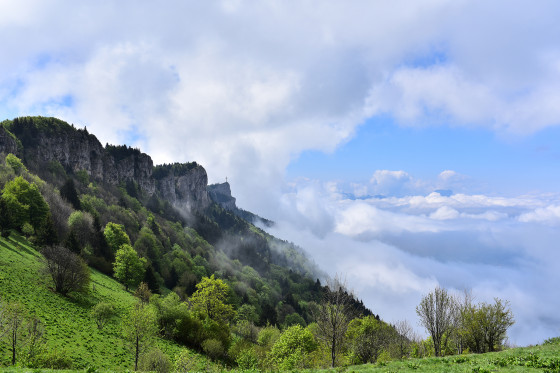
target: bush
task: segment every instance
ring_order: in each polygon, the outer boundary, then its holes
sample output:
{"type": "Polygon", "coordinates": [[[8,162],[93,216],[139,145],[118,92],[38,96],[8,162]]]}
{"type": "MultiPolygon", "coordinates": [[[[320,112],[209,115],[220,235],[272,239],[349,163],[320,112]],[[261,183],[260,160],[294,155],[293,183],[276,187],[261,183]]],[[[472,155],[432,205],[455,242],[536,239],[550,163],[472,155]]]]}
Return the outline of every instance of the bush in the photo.
{"type": "Polygon", "coordinates": [[[65,351],[52,350],[37,356],[34,361],[32,365],[33,368],[52,369],[60,370],[61,369],[71,369],[73,364],[72,360],[69,353],[65,351]]]}
{"type": "Polygon", "coordinates": [[[105,302],[100,302],[92,309],[91,313],[92,317],[96,322],[99,329],[103,329],[103,328],[111,318],[115,312],[113,305],[105,302]]]}
{"type": "Polygon", "coordinates": [[[225,352],[224,349],[222,342],[216,339],[208,339],[204,341],[203,340],[202,347],[203,351],[211,358],[215,360],[224,357],[225,352]]]}
{"type": "Polygon", "coordinates": [[[259,368],[259,361],[258,357],[253,348],[251,348],[241,351],[236,360],[236,362],[241,369],[252,370],[259,368]]]}
{"type": "Polygon", "coordinates": [[[140,361],[140,370],[145,371],[154,371],[158,373],[168,373],[171,369],[171,363],[167,355],[157,348],[154,348],[148,352],[143,355],[140,361]]]}
{"type": "Polygon", "coordinates": [[[68,249],[62,246],[48,246],[43,248],[42,253],[46,259],[45,262],[44,272],[52,277],[55,287],[55,291],[63,295],[75,291],[86,291],[88,287],[90,278],[90,272],[86,263],[77,255],[73,253],[68,249]]]}
{"type": "Polygon", "coordinates": [[[196,355],[188,350],[184,350],[175,358],[175,372],[181,373],[185,373],[195,371],[206,371],[206,364],[197,359],[196,355]]]}

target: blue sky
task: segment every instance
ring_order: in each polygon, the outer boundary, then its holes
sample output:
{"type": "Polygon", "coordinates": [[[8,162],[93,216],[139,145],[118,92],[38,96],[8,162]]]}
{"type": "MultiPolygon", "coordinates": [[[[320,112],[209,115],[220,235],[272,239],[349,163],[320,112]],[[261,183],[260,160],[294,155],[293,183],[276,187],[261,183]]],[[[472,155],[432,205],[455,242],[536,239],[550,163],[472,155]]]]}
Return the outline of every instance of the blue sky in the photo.
{"type": "Polygon", "coordinates": [[[532,2],[435,0],[269,1],[227,0],[205,1],[172,0],[162,3],[132,0],[106,1],[24,0],[0,3],[0,119],[29,115],[55,116],[93,132],[103,143],[134,145],[152,156],[155,163],[196,161],[206,168],[211,183],[229,180],[239,206],[276,221],[275,235],[301,245],[328,274],[343,274],[367,305],[389,322],[405,319],[416,325],[415,307],[424,295],[438,285],[457,292],[470,287],[478,301],[509,300],[517,321],[509,333],[511,343],[529,345],[560,334],[560,299],[556,286],[560,281],[560,174],[559,170],[560,146],[560,4],[553,0],[532,2]]]}
{"type": "Polygon", "coordinates": [[[425,128],[404,127],[387,117],[371,118],[360,126],[352,139],[342,144],[333,152],[311,151],[304,151],[287,167],[286,174],[288,179],[305,178],[314,178],[325,181],[336,179],[362,182],[369,179],[374,171],[379,169],[404,170],[422,179],[434,178],[443,170],[453,170],[461,174],[467,175],[476,186],[478,192],[490,192],[494,194],[513,195],[531,192],[557,192],[560,187],[560,174],[550,171],[557,169],[560,158],[560,129],[552,128],[527,136],[502,136],[486,129],[456,128],[443,125],[425,128]]]}

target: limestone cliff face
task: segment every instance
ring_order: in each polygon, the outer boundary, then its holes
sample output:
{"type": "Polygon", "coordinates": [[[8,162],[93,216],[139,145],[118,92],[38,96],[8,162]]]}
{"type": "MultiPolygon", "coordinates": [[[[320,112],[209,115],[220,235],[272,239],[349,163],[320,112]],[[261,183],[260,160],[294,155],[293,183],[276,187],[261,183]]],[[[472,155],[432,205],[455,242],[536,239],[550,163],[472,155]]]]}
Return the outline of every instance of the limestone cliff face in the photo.
{"type": "Polygon", "coordinates": [[[207,174],[204,168],[196,163],[177,164],[157,166],[155,178],[157,179],[156,186],[158,192],[161,197],[169,202],[175,207],[181,210],[192,210],[199,211],[208,207],[211,202],[207,190],[208,179],[207,174]]]}
{"type": "Polygon", "coordinates": [[[4,128],[5,127],[0,126],[0,151],[7,155],[7,154],[11,153],[20,156],[20,150],[18,146],[16,138],[4,128]]]}
{"type": "Polygon", "coordinates": [[[225,183],[209,185],[208,190],[209,197],[215,202],[219,204],[224,208],[232,211],[237,209],[236,203],[236,199],[232,196],[231,191],[230,185],[227,181],[225,183]]]}
{"type": "Polygon", "coordinates": [[[78,129],[56,118],[27,117],[14,119],[7,127],[10,132],[0,126],[0,152],[18,154],[31,169],[44,167],[48,162],[57,161],[66,169],[74,172],[85,170],[92,179],[114,185],[133,180],[147,196],[156,195],[166,200],[179,209],[196,210],[203,210],[211,203],[207,190],[207,175],[205,169],[195,163],[181,164],[154,167],[153,162],[150,156],[135,149],[125,146],[103,146],[94,135],[89,134],[86,129],[78,129]],[[18,153],[17,137],[23,146],[23,151],[18,153]]]}

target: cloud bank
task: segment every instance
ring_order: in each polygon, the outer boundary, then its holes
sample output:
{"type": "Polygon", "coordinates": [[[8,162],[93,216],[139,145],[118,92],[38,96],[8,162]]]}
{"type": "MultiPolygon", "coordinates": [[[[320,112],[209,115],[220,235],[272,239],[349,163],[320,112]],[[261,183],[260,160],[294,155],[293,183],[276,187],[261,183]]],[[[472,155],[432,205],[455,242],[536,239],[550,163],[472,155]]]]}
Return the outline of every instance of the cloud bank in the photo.
{"type": "Polygon", "coordinates": [[[424,192],[439,186],[442,178],[457,175],[449,170],[444,172],[434,181],[417,180],[404,171],[378,170],[361,189],[373,194],[380,189],[380,180],[385,180],[390,185],[385,196],[373,196],[357,199],[345,190],[345,185],[307,181],[296,183],[284,199],[285,211],[298,211],[301,215],[282,220],[271,232],[282,237],[287,237],[308,250],[320,267],[329,269],[330,274],[346,274],[350,285],[373,311],[389,322],[404,319],[416,322],[415,308],[422,296],[438,285],[459,293],[464,289],[472,289],[478,301],[492,302],[495,296],[510,302],[516,321],[509,334],[510,342],[519,345],[535,344],[560,333],[560,319],[557,310],[560,305],[556,287],[560,280],[560,253],[554,248],[560,238],[558,206],[560,195],[536,195],[505,198],[485,195],[457,194],[447,190],[444,196],[436,192],[424,192]],[[404,186],[410,186],[412,179],[417,189],[409,188],[409,194],[400,197],[404,186]]]}

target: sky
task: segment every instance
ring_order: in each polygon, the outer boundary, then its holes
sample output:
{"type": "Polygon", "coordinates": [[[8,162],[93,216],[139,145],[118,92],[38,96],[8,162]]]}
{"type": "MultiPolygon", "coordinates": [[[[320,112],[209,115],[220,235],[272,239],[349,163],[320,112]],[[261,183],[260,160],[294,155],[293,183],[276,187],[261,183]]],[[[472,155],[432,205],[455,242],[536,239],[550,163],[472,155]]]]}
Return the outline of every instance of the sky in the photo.
{"type": "Polygon", "coordinates": [[[277,222],[271,233],[300,245],[327,273],[342,275],[370,309],[390,323],[406,319],[421,332],[415,308],[423,296],[439,285],[455,293],[470,288],[479,302],[492,302],[495,297],[508,301],[517,321],[508,334],[510,344],[529,345],[560,334],[560,251],[560,171],[560,3],[553,1],[514,2],[473,0],[317,1],[171,0],[164,2],[136,0],[73,1],[61,0],[0,0],[0,119],[29,115],[55,116],[95,134],[102,143],[127,144],[150,154],[156,163],[196,161],[205,167],[211,183],[229,181],[238,206],[277,222]]]}

